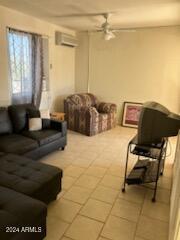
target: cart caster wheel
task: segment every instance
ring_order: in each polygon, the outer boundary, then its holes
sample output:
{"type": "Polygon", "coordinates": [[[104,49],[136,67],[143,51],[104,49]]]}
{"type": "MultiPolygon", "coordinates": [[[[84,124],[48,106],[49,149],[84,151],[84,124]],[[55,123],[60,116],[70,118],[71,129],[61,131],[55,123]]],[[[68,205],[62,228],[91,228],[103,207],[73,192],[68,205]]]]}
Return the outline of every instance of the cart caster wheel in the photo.
{"type": "Polygon", "coordinates": [[[122,188],[122,192],[125,192],[125,188],[122,188]]]}
{"type": "Polygon", "coordinates": [[[156,200],[153,196],[152,201],[152,202],[156,202],[156,200]]]}
{"type": "Polygon", "coordinates": [[[161,176],[163,176],[163,173],[160,173],[161,176]]]}

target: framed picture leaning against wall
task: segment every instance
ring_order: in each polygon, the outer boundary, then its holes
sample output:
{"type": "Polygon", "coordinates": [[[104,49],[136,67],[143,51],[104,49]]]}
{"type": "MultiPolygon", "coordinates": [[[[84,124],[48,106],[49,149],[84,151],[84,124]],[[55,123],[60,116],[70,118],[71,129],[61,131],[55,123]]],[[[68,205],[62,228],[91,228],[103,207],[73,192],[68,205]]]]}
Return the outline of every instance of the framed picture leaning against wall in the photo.
{"type": "Polygon", "coordinates": [[[122,125],[122,126],[129,127],[137,128],[139,119],[140,111],[141,111],[142,103],[130,102],[124,102],[123,112],[122,125]]]}

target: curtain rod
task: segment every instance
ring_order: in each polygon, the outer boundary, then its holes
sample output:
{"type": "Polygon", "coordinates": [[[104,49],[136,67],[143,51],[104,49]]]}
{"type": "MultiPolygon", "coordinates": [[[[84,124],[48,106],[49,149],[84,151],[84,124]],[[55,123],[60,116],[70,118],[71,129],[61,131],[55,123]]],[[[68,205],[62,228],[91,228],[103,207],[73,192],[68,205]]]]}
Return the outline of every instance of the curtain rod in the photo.
{"type": "Polygon", "coordinates": [[[7,26],[6,28],[9,30],[9,29],[20,32],[28,34],[32,34],[40,36],[44,38],[48,38],[49,40],[50,36],[44,34],[36,33],[38,32],[27,31],[20,29],[15,28],[7,26]]]}

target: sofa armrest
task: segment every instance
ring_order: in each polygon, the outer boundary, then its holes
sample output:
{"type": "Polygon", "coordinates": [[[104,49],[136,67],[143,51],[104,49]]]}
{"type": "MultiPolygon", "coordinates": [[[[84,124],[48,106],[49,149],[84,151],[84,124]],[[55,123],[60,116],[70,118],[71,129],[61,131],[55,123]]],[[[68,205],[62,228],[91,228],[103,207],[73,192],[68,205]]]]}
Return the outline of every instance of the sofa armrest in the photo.
{"type": "Polygon", "coordinates": [[[113,113],[117,112],[117,108],[116,104],[110,103],[109,103],[102,102],[98,104],[97,109],[99,113],[113,113]]]}
{"type": "Polygon", "coordinates": [[[66,136],[67,132],[67,122],[65,121],[60,121],[62,122],[59,121],[51,120],[51,128],[52,128],[61,132],[62,132],[62,136],[66,136]]]}

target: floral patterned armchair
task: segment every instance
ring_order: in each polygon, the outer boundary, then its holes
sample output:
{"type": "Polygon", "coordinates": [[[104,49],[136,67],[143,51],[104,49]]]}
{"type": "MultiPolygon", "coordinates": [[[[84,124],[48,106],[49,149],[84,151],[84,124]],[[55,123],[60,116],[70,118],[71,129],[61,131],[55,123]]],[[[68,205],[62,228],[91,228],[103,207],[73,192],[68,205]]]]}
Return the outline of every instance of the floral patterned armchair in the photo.
{"type": "Polygon", "coordinates": [[[100,102],[97,99],[93,94],[88,93],[84,93],[82,94],[74,94],[67,97],[64,101],[64,105],[65,117],[68,125],[68,129],[82,133],[86,135],[91,136],[96,134],[110,129],[116,126],[116,116],[117,108],[115,104],[100,102]]]}

